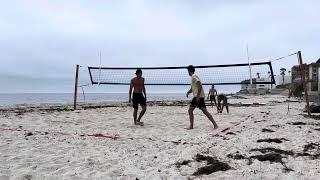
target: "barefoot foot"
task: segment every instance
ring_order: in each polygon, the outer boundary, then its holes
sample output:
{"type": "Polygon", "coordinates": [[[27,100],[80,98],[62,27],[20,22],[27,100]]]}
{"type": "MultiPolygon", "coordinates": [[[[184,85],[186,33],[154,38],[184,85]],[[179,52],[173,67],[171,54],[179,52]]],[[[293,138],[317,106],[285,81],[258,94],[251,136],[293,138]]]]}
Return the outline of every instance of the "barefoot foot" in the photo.
{"type": "Polygon", "coordinates": [[[136,125],[144,126],[144,123],[142,122],[137,122],[136,125]]]}

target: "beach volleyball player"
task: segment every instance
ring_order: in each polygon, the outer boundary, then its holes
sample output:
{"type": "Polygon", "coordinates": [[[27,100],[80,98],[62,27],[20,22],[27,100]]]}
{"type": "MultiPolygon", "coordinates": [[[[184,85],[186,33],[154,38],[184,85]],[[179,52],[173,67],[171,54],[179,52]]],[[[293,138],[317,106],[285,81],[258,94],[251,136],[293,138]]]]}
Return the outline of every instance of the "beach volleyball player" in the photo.
{"type": "Polygon", "coordinates": [[[146,105],[147,95],[146,97],[145,83],[144,85],[145,80],[142,76],[142,71],[141,69],[137,69],[136,72],[136,77],[135,77],[132,79],[131,80],[129,91],[129,103],[133,102],[132,103],[134,110],[133,114],[134,122],[135,125],[143,125],[143,122],[141,122],[141,118],[142,118],[146,111],[146,105]],[[137,117],[139,105],[141,105],[142,109],[138,118],[137,117]],[[133,90],[133,94],[132,92],[133,90]]]}
{"type": "Polygon", "coordinates": [[[213,106],[213,101],[215,105],[217,107],[217,111],[219,112],[216,100],[217,92],[216,88],[215,90],[215,86],[213,83],[209,91],[207,99],[210,99],[212,108],[213,106]]]}
{"type": "Polygon", "coordinates": [[[187,92],[186,96],[188,97],[190,93],[193,93],[193,97],[194,96],[192,100],[188,111],[189,113],[190,123],[190,127],[187,129],[193,129],[194,127],[194,116],[193,112],[195,108],[199,108],[207,117],[212,123],[214,127],[214,129],[217,129],[218,127],[212,116],[208,111],[206,107],[204,99],[205,99],[205,96],[201,81],[197,75],[195,73],[195,68],[191,65],[187,67],[188,72],[191,77],[191,89],[187,92]]]}

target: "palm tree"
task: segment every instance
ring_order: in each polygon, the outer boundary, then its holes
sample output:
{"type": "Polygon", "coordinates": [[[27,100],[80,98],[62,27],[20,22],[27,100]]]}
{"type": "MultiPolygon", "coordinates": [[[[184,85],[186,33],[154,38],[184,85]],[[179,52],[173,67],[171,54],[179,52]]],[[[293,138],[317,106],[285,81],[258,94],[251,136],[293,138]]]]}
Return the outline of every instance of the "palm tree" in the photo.
{"type": "Polygon", "coordinates": [[[282,84],[284,84],[284,78],[286,74],[286,69],[285,68],[281,68],[280,71],[280,75],[282,76],[283,82],[282,84]]]}

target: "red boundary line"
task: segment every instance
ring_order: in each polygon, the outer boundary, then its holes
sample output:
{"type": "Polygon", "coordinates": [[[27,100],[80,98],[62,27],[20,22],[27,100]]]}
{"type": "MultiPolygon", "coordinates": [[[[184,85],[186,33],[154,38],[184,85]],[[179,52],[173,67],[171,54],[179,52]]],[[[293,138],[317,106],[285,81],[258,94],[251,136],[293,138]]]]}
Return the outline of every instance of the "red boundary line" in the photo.
{"type": "Polygon", "coordinates": [[[222,133],[226,132],[235,127],[246,121],[251,117],[253,116],[251,115],[249,115],[246,119],[235,124],[229,127],[225,128],[222,130],[214,134],[209,134],[210,137],[215,137],[219,135],[221,133],[222,133]]]}

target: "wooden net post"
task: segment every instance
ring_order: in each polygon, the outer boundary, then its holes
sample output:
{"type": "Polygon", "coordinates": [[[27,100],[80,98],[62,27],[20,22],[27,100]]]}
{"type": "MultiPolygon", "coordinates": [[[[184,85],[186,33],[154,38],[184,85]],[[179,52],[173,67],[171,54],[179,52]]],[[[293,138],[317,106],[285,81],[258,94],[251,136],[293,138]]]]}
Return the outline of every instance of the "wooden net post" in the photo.
{"type": "Polygon", "coordinates": [[[307,81],[305,76],[305,74],[306,76],[305,71],[302,59],[301,51],[298,51],[297,54],[300,67],[301,73],[301,77],[303,82],[304,92],[305,92],[305,96],[307,107],[307,111],[309,116],[311,116],[311,112],[310,107],[309,98],[307,86],[307,81]]]}
{"type": "Polygon", "coordinates": [[[79,65],[76,65],[76,75],[75,80],[74,95],[74,110],[76,110],[77,100],[78,85],[78,81],[79,69],[79,65]]]}

